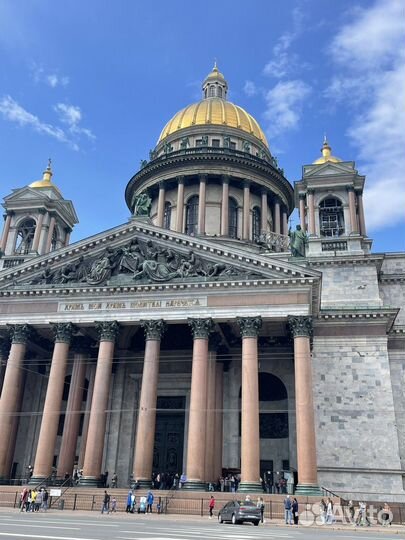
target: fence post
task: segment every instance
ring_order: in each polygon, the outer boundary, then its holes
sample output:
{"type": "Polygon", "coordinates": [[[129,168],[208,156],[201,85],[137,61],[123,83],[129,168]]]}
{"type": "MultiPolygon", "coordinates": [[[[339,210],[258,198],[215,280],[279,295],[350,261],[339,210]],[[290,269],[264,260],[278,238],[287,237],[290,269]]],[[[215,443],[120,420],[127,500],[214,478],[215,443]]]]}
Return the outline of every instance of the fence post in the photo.
{"type": "Polygon", "coordinates": [[[270,519],[273,519],[272,502],[272,500],[270,500],[270,519]]]}
{"type": "Polygon", "coordinates": [[[93,494],[92,498],[92,502],[91,511],[93,511],[95,502],[95,497],[93,494]]]}
{"type": "Polygon", "coordinates": [[[402,525],[402,517],[401,506],[399,506],[399,524],[402,525]]]}
{"type": "Polygon", "coordinates": [[[73,510],[76,510],[76,503],[77,499],[77,495],[75,492],[73,506],[73,510]]]}
{"type": "Polygon", "coordinates": [[[18,492],[15,493],[14,508],[16,507],[17,500],[18,492]]]}
{"type": "Polygon", "coordinates": [[[204,501],[205,500],[201,499],[201,517],[204,515],[203,510],[203,505],[204,501]]]}

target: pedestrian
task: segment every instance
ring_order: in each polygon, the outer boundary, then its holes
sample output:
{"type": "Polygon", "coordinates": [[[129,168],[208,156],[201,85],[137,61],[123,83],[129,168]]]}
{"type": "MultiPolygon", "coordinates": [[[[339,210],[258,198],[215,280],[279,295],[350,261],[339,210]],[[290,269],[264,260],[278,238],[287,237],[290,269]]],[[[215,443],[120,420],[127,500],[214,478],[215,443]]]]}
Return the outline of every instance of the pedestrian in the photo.
{"type": "Polygon", "coordinates": [[[111,483],[111,488],[117,488],[118,478],[118,477],[115,471],[112,476],[111,483]]]}
{"type": "Polygon", "coordinates": [[[297,525],[298,527],[299,521],[299,507],[297,499],[294,496],[292,504],[292,512],[294,525],[297,525]]]}
{"type": "Polygon", "coordinates": [[[381,520],[382,526],[390,526],[392,521],[392,513],[390,508],[387,502],[385,502],[383,507],[381,511],[381,520]]]}
{"type": "Polygon", "coordinates": [[[265,505],[262,497],[259,497],[257,502],[257,506],[260,510],[261,516],[261,523],[264,523],[264,513],[265,505]]]}
{"type": "Polygon", "coordinates": [[[110,496],[105,489],[103,499],[103,504],[102,508],[101,513],[107,512],[108,515],[110,511],[110,496]]]}
{"type": "Polygon", "coordinates": [[[179,487],[181,489],[187,481],[187,477],[185,473],[183,472],[180,478],[179,487]]]}
{"type": "Polygon", "coordinates": [[[322,498],[319,504],[319,509],[321,521],[321,524],[325,524],[326,522],[326,504],[323,498],[322,498]]]}
{"type": "Polygon", "coordinates": [[[334,521],[333,504],[332,500],[329,498],[327,499],[326,510],[326,524],[333,524],[334,521]]]}
{"type": "Polygon", "coordinates": [[[354,522],[355,510],[354,505],[352,500],[349,500],[348,505],[348,510],[350,522],[352,523],[354,522]]]}
{"type": "Polygon", "coordinates": [[[38,492],[37,495],[35,503],[35,511],[38,512],[42,506],[43,498],[43,492],[42,490],[38,492]]]}
{"type": "Polygon", "coordinates": [[[117,501],[114,495],[111,499],[111,511],[112,513],[117,511],[117,501]]]}
{"type": "Polygon", "coordinates": [[[43,493],[43,497],[42,508],[44,512],[46,512],[48,508],[48,504],[49,494],[46,488],[45,488],[43,493]]]}
{"type": "Polygon", "coordinates": [[[147,504],[146,513],[152,513],[152,510],[154,499],[153,493],[150,490],[147,495],[147,504]]]}
{"type": "Polygon", "coordinates": [[[215,499],[213,495],[211,495],[209,503],[209,519],[212,519],[214,507],[215,507],[215,499]]]}
{"type": "Polygon", "coordinates": [[[292,502],[289,495],[288,494],[284,500],[285,520],[285,524],[289,525],[293,525],[292,516],[292,502]]]}

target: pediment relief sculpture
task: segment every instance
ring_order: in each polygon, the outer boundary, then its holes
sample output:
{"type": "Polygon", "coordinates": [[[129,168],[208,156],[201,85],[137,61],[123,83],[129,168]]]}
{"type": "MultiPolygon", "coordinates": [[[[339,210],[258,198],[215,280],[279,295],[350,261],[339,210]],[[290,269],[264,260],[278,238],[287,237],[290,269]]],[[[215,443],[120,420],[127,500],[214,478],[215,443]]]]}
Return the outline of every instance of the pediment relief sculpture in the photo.
{"type": "Polygon", "coordinates": [[[83,256],[56,269],[52,269],[51,265],[46,265],[42,272],[24,283],[32,285],[47,285],[78,284],[99,285],[108,284],[117,286],[137,282],[144,283],[196,279],[223,280],[231,276],[258,277],[257,273],[237,267],[221,261],[214,262],[203,259],[192,250],[185,253],[168,247],[163,247],[149,240],[143,241],[134,238],[128,244],[118,247],[107,247],[102,253],[92,257],[83,256]]]}

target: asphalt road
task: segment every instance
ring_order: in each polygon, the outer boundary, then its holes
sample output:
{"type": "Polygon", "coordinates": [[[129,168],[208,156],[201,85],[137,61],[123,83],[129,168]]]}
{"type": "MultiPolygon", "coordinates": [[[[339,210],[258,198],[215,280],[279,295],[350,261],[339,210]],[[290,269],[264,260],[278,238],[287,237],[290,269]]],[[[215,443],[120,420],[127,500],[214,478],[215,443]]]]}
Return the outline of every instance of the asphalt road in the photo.
{"type": "Polygon", "coordinates": [[[336,530],[329,528],[311,528],[301,527],[297,528],[267,523],[258,527],[248,524],[241,525],[219,524],[216,519],[183,517],[179,516],[160,516],[156,514],[144,516],[120,514],[102,515],[98,513],[72,512],[53,512],[33,514],[20,513],[17,511],[1,509],[0,514],[0,539],[21,540],[168,540],[208,540],[293,539],[302,540],[325,539],[359,540],[364,539],[371,540],[375,538],[387,540],[397,540],[405,535],[393,529],[380,532],[369,529],[365,530],[348,527],[342,530],[336,530]]]}

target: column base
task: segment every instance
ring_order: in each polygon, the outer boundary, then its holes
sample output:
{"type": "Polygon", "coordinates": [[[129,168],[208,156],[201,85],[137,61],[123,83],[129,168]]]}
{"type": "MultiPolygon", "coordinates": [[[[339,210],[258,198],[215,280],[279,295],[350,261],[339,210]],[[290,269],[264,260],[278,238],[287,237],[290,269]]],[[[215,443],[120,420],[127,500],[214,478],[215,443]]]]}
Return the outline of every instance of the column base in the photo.
{"type": "Polygon", "coordinates": [[[298,484],[295,490],[295,495],[314,496],[322,496],[323,494],[321,490],[317,484],[298,484]]]}
{"type": "Polygon", "coordinates": [[[82,476],[79,481],[78,483],[78,487],[103,487],[103,482],[102,482],[100,477],[84,476],[82,476]]]}
{"type": "Polygon", "coordinates": [[[9,478],[4,477],[0,477],[0,485],[8,485],[9,483],[9,478]]]}
{"type": "Polygon", "coordinates": [[[29,485],[38,485],[44,483],[45,485],[46,481],[47,480],[51,480],[51,478],[44,476],[33,476],[29,479],[28,484],[29,485]]]}
{"type": "Polygon", "coordinates": [[[263,493],[263,488],[261,482],[248,482],[244,481],[246,482],[241,482],[238,487],[238,492],[246,492],[263,493]]]}
{"type": "Polygon", "coordinates": [[[198,480],[189,480],[182,486],[182,490],[199,491],[207,491],[207,486],[205,482],[198,480]]]}
{"type": "Polygon", "coordinates": [[[152,481],[150,480],[142,479],[138,479],[135,483],[135,481],[130,485],[136,485],[137,488],[144,489],[151,489],[152,487],[152,481]]]}

